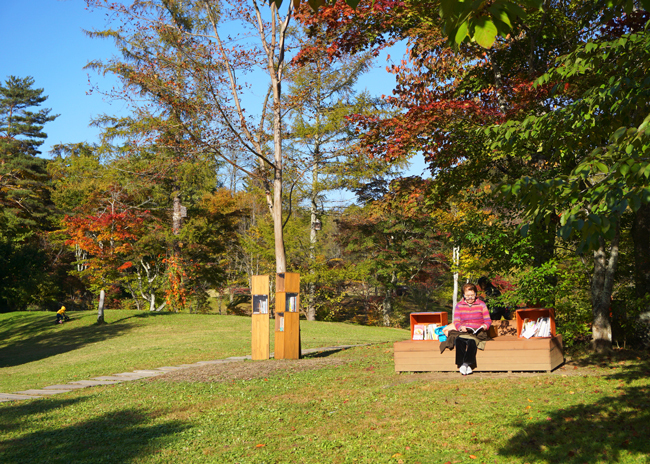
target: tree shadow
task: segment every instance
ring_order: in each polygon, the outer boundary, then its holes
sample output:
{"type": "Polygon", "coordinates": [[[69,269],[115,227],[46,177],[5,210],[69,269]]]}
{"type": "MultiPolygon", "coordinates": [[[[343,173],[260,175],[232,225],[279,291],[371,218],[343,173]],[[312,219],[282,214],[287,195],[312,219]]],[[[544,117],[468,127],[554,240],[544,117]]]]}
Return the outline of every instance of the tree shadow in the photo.
{"type": "Polygon", "coordinates": [[[0,368],[19,365],[35,361],[75,350],[85,345],[102,341],[125,334],[133,328],[130,324],[120,322],[108,324],[86,326],[70,328],[58,326],[52,322],[54,318],[44,318],[41,314],[39,318],[30,317],[20,320],[10,320],[3,323],[0,333],[0,340],[5,340],[16,337],[17,341],[6,346],[0,348],[0,368]]]}
{"type": "MultiPolygon", "coordinates": [[[[130,323],[124,323],[130,319],[157,318],[163,318],[173,314],[169,312],[161,313],[141,312],[102,324],[94,324],[70,328],[69,323],[63,325],[55,324],[55,313],[40,313],[20,315],[21,317],[10,318],[2,322],[0,330],[0,340],[8,340],[12,338],[17,338],[16,342],[0,348],[0,368],[20,365],[72,351],[85,345],[99,342],[125,334],[134,328],[130,323]]],[[[80,312],[70,314],[74,321],[75,316],[80,317],[80,312]]]]}
{"type": "Polygon", "coordinates": [[[87,397],[77,397],[79,398],[59,399],[55,399],[42,401],[38,400],[30,401],[18,401],[14,402],[10,405],[3,405],[0,417],[0,437],[5,435],[11,431],[22,427],[22,418],[34,413],[46,414],[53,410],[65,407],[77,405],[86,400],[87,397]]]}
{"type": "MultiPolygon", "coordinates": [[[[67,427],[47,427],[47,421],[35,422],[29,425],[33,428],[38,426],[38,430],[16,438],[0,440],[0,462],[8,464],[44,462],[56,464],[103,462],[125,463],[135,460],[141,456],[154,453],[163,448],[165,437],[172,436],[188,428],[180,421],[171,421],[157,424],[149,412],[135,408],[124,409],[124,410],[108,412],[95,418],[67,427]]],[[[25,414],[35,415],[48,413],[55,409],[69,407],[84,400],[84,398],[71,400],[42,400],[3,409],[2,421],[20,423],[25,414]]],[[[1,425],[5,432],[13,429],[12,425],[7,426],[1,425]]]]}
{"type": "Polygon", "coordinates": [[[650,455],[650,399],[649,394],[650,388],[646,382],[639,386],[638,379],[647,379],[650,372],[650,363],[647,359],[628,366],[617,366],[615,371],[603,377],[603,379],[619,381],[617,394],[599,398],[598,402],[576,405],[550,413],[544,420],[529,423],[524,419],[514,423],[521,429],[499,452],[500,456],[516,458],[522,461],[537,461],[569,463],[600,462],[617,462],[630,454],[636,457],[650,455]]]}
{"type": "Polygon", "coordinates": [[[354,347],[350,346],[339,346],[335,347],[329,347],[321,348],[317,351],[302,352],[301,359],[306,359],[323,358],[331,356],[339,352],[347,350],[354,347]]]}

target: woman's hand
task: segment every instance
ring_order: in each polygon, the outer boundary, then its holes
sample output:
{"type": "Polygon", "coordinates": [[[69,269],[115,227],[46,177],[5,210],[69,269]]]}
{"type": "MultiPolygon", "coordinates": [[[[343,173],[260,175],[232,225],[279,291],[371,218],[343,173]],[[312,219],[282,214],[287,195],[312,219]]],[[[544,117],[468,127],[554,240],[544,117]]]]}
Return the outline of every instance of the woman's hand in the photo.
{"type": "Polygon", "coordinates": [[[448,336],[449,331],[453,330],[457,330],[454,324],[452,323],[443,328],[443,334],[446,336],[448,336]]]}
{"type": "Polygon", "coordinates": [[[461,326],[459,329],[460,332],[467,332],[467,330],[466,326],[461,326]]]}

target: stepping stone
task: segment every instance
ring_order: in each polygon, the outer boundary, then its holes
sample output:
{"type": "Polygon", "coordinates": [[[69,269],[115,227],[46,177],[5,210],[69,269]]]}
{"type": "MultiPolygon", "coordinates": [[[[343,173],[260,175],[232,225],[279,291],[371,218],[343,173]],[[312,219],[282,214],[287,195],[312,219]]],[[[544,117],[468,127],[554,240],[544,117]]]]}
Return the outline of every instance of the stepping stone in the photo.
{"type": "Polygon", "coordinates": [[[134,373],[142,374],[144,375],[155,376],[164,374],[164,372],[157,370],[135,370],[134,373]]]}
{"type": "Polygon", "coordinates": [[[133,372],[129,372],[127,373],[123,373],[113,374],[114,377],[121,377],[126,378],[131,380],[135,380],[150,377],[157,374],[146,374],[133,372]]]}
{"type": "Polygon", "coordinates": [[[168,372],[175,371],[183,369],[182,367],[174,366],[167,366],[163,367],[157,368],[157,370],[165,372],[168,372]]]}
{"type": "Polygon", "coordinates": [[[64,385],[57,385],[47,386],[42,389],[47,390],[64,390],[69,391],[77,389],[85,388],[87,387],[86,385],[72,384],[68,384],[64,385]]]}
{"type": "Polygon", "coordinates": [[[220,364],[233,362],[233,360],[224,359],[224,360],[204,361],[200,361],[195,364],[197,365],[207,365],[220,364]]]}
{"type": "Polygon", "coordinates": [[[14,394],[25,395],[55,395],[61,393],[65,393],[68,391],[62,390],[55,390],[35,389],[28,389],[30,390],[20,391],[14,392],[14,394]]]}
{"type": "Polygon", "coordinates": [[[69,382],[72,384],[75,384],[84,386],[85,387],[94,386],[111,385],[119,383],[125,379],[120,379],[119,381],[97,380],[85,380],[69,382]]]}
{"type": "Polygon", "coordinates": [[[90,380],[97,380],[112,381],[113,383],[117,383],[125,381],[127,379],[123,377],[107,376],[97,376],[99,377],[94,377],[90,380]]]}
{"type": "Polygon", "coordinates": [[[226,358],[227,360],[238,361],[248,360],[252,359],[252,356],[248,356],[232,357],[226,358]]]}
{"type": "Polygon", "coordinates": [[[42,398],[41,396],[18,394],[0,393],[0,402],[12,401],[29,399],[42,398]]]}

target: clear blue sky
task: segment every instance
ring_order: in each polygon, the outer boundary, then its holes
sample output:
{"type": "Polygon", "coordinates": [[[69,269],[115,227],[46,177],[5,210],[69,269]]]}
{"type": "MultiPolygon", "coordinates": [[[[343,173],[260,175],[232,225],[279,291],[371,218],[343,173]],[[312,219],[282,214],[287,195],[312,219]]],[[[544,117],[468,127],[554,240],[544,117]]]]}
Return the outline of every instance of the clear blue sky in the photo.
{"type": "MultiPolygon", "coordinates": [[[[104,26],[104,16],[98,12],[92,13],[85,9],[85,3],[81,0],[0,0],[0,43],[4,44],[0,60],[0,78],[3,83],[10,74],[20,77],[32,76],[35,80],[35,88],[44,88],[44,94],[50,97],[41,107],[51,108],[53,114],[61,114],[56,120],[47,124],[44,130],[49,136],[41,147],[42,156],[46,156],[51,146],[55,144],[86,141],[91,142],[96,141],[98,130],[88,126],[91,118],[103,113],[115,114],[125,110],[121,103],[104,101],[99,94],[86,94],[90,91],[89,74],[83,68],[90,60],[109,57],[112,53],[112,44],[106,41],[90,40],[81,30],[104,26]]],[[[94,83],[110,85],[110,80],[100,78],[92,72],[90,78],[94,83]]]]}
{"type": "MultiPolygon", "coordinates": [[[[84,0],[0,0],[0,43],[4,44],[0,60],[0,79],[3,83],[10,74],[20,77],[32,76],[35,80],[35,88],[44,88],[44,94],[49,96],[43,107],[51,108],[53,114],[60,114],[58,118],[44,127],[48,137],[41,149],[43,157],[47,157],[50,147],[58,143],[97,142],[98,130],[89,126],[90,119],[101,114],[124,114],[126,109],[123,103],[107,101],[100,93],[91,93],[91,84],[107,89],[114,83],[110,78],[102,78],[92,71],[82,69],[89,61],[111,57],[114,52],[112,42],[87,38],[82,30],[100,29],[106,26],[105,12],[87,10],[84,0]]],[[[377,95],[390,93],[394,85],[394,78],[385,71],[385,58],[379,58],[377,69],[363,77],[359,85],[377,95]]],[[[414,163],[410,173],[421,174],[424,162],[420,159],[414,163]]],[[[399,52],[391,51],[393,58],[399,60],[399,52]]]]}

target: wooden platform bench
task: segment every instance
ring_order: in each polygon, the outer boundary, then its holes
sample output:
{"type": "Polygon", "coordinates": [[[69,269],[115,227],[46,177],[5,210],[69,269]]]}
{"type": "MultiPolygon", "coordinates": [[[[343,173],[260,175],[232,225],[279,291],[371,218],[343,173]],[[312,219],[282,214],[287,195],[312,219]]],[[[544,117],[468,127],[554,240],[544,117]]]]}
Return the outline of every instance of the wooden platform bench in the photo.
{"type": "MultiPolygon", "coordinates": [[[[514,333],[508,329],[497,331],[494,324],[512,321],[494,321],[490,333],[494,338],[486,343],[485,349],[477,351],[477,365],[473,372],[492,372],[543,371],[550,372],[565,362],[561,335],[556,335],[549,338],[534,338],[528,339],[517,337],[515,328],[514,333]]],[[[430,340],[407,340],[394,343],[394,359],[396,372],[433,372],[458,371],[455,362],[455,350],[445,350],[441,355],[439,347],[441,342],[430,340]]]]}

